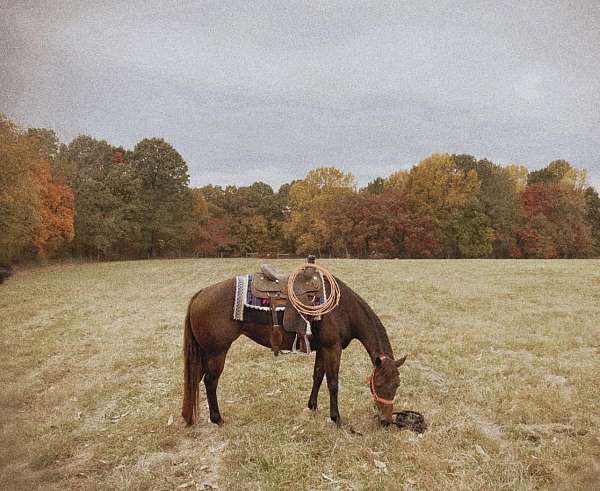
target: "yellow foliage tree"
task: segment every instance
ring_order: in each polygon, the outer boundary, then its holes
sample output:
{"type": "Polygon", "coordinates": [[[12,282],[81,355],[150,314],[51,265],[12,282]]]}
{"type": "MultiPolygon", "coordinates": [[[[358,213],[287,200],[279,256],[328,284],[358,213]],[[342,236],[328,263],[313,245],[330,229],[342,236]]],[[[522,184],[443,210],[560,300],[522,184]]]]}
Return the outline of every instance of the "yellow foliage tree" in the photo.
{"type": "Polygon", "coordinates": [[[409,171],[405,170],[400,170],[393,173],[385,179],[384,183],[384,187],[387,191],[388,189],[402,192],[406,190],[406,186],[409,178],[409,171]]]}
{"type": "Polygon", "coordinates": [[[449,154],[433,154],[412,168],[408,178],[407,187],[409,200],[418,207],[432,211],[435,216],[440,218],[458,208],[462,208],[475,197],[479,189],[479,181],[476,172],[472,170],[466,173],[457,169],[449,154]]]}
{"type": "Polygon", "coordinates": [[[527,185],[527,177],[529,172],[527,168],[523,165],[513,164],[509,164],[506,168],[508,173],[514,181],[517,192],[522,192],[527,185]]]}
{"type": "Polygon", "coordinates": [[[304,179],[293,184],[289,191],[289,202],[290,211],[289,218],[284,225],[283,229],[286,236],[295,241],[295,253],[300,254],[306,254],[316,252],[320,254],[326,251],[329,245],[326,221],[323,215],[329,202],[346,193],[352,193],[355,188],[355,177],[350,173],[345,173],[334,167],[322,167],[311,170],[304,179]]]}
{"type": "Polygon", "coordinates": [[[493,230],[489,225],[489,221],[481,209],[478,197],[480,183],[475,169],[465,172],[458,167],[449,154],[433,154],[411,169],[406,186],[407,201],[414,213],[423,216],[429,216],[436,225],[438,249],[435,254],[439,257],[485,257],[491,252],[494,237],[493,230]]]}

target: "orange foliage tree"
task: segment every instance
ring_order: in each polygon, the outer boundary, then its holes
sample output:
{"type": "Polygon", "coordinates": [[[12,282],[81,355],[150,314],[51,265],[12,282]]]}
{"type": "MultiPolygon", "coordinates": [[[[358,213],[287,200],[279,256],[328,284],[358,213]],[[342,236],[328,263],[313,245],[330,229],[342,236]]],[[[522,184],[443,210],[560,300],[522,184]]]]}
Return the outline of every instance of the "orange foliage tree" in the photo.
{"type": "Polygon", "coordinates": [[[38,213],[40,218],[37,222],[32,239],[32,243],[38,256],[43,257],[49,257],[58,254],[63,246],[74,239],[74,196],[70,187],[59,180],[53,180],[48,161],[41,160],[34,166],[34,172],[37,182],[38,192],[40,197],[38,213]]]}

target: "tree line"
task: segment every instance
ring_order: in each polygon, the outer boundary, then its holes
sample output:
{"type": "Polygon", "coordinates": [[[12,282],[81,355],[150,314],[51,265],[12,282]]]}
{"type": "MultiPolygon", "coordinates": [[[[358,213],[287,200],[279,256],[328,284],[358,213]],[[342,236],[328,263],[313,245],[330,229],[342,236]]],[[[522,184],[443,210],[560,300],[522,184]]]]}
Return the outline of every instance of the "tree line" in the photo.
{"type": "Polygon", "coordinates": [[[159,138],[146,138],[129,150],[81,134],[68,144],[60,143],[55,133],[50,129],[20,128],[4,116],[0,116],[0,262],[7,263],[48,258],[83,257],[99,260],[193,256],[237,256],[249,253],[391,258],[567,258],[600,256],[600,199],[595,189],[587,184],[585,171],[564,160],[555,160],[542,169],[529,172],[525,166],[512,165],[504,166],[468,155],[433,154],[412,167],[372,181],[358,189],[354,176],[331,166],[312,169],[303,179],[283,184],[277,191],[261,181],[248,186],[218,186],[190,187],[187,163],[171,145],[159,138]]]}

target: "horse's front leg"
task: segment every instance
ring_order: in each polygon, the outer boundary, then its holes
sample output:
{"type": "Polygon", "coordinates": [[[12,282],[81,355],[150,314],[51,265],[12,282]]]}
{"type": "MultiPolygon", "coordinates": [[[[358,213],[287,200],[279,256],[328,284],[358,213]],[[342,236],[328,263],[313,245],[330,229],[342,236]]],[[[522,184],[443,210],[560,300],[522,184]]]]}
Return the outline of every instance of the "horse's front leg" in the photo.
{"type": "Polygon", "coordinates": [[[204,364],[205,368],[205,373],[204,380],[209,408],[209,416],[211,422],[219,425],[223,425],[223,420],[220,414],[217,397],[217,391],[218,381],[224,366],[226,356],[226,352],[219,354],[207,356],[204,364]]]}
{"type": "Polygon", "coordinates": [[[341,426],[342,422],[338,407],[338,377],[341,354],[341,345],[334,345],[336,346],[326,348],[322,346],[323,356],[323,363],[325,370],[330,397],[330,418],[339,426],[341,426]]]}
{"type": "Polygon", "coordinates": [[[320,347],[316,352],[315,362],[313,376],[313,384],[312,389],[308,403],[308,408],[313,411],[316,411],[317,407],[317,401],[318,395],[323,379],[325,373],[325,369],[323,363],[320,347]]]}

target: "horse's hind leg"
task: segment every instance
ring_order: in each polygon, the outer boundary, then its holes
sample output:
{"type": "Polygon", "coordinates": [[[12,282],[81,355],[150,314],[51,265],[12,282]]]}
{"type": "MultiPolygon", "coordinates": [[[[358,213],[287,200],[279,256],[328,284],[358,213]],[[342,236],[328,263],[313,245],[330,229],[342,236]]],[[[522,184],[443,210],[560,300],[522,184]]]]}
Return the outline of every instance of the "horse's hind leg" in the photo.
{"type": "Polygon", "coordinates": [[[308,403],[308,408],[314,411],[317,409],[317,400],[319,391],[324,377],[325,371],[322,358],[321,350],[319,349],[316,353],[316,355],[313,376],[313,384],[312,389],[308,403]]]}
{"type": "Polygon", "coordinates": [[[221,426],[223,424],[223,420],[220,414],[217,397],[217,389],[219,378],[223,370],[227,351],[222,353],[207,355],[203,363],[205,368],[204,380],[209,408],[210,421],[221,426]]]}
{"type": "Polygon", "coordinates": [[[339,427],[342,423],[342,421],[339,413],[338,404],[338,377],[340,362],[341,350],[341,346],[337,345],[330,348],[322,347],[323,355],[323,362],[327,378],[327,383],[330,395],[330,417],[339,427]]]}

